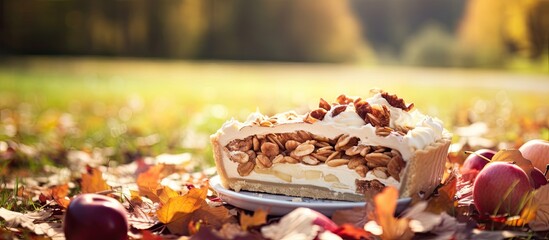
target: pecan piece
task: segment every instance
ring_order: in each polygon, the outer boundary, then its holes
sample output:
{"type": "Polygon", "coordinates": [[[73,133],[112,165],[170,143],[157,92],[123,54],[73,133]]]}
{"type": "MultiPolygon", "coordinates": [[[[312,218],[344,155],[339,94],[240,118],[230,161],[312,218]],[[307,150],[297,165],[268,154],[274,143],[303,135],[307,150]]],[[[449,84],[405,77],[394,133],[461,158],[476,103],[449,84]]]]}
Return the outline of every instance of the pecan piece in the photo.
{"type": "Polygon", "coordinates": [[[325,115],[328,112],[324,109],[320,108],[319,109],[313,110],[313,111],[309,113],[309,116],[315,119],[319,120],[323,120],[325,115]]]}
{"type": "Polygon", "coordinates": [[[235,162],[240,163],[245,163],[249,161],[250,157],[247,153],[239,151],[233,151],[229,152],[229,159],[235,162]]]}
{"type": "Polygon", "coordinates": [[[245,152],[251,149],[253,144],[252,141],[252,137],[248,137],[246,138],[241,140],[239,139],[232,140],[232,141],[228,143],[226,147],[227,147],[229,151],[238,151],[245,152]]]}
{"type": "Polygon", "coordinates": [[[237,168],[237,170],[240,176],[248,176],[253,170],[255,166],[255,164],[253,161],[249,161],[245,163],[240,163],[237,168]]]}
{"type": "Polygon", "coordinates": [[[279,147],[277,144],[270,142],[265,142],[261,147],[261,152],[266,156],[269,158],[273,157],[279,154],[280,152],[279,147]]]}
{"type": "Polygon", "coordinates": [[[347,105],[339,105],[335,107],[332,112],[332,117],[335,117],[340,114],[340,113],[345,111],[347,107],[347,105]]]}
{"type": "Polygon", "coordinates": [[[358,193],[365,194],[366,197],[372,197],[376,195],[378,193],[386,186],[377,180],[370,180],[372,181],[364,180],[357,180],[359,179],[355,180],[355,183],[357,187],[356,192],[358,193]]]}
{"type": "Polygon", "coordinates": [[[321,99],[320,97],[319,108],[324,109],[327,111],[329,111],[331,109],[331,105],[326,101],[322,98],[321,99]]]}
{"type": "Polygon", "coordinates": [[[266,156],[262,154],[261,154],[257,156],[256,163],[260,168],[270,168],[272,166],[273,162],[266,156]]]}
{"type": "Polygon", "coordinates": [[[350,98],[343,94],[339,96],[338,96],[336,100],[337,102],[338,103],[342,105],[346,105],[354,101],[350,98]]]}
{"type": "Polygon", "coordinates": [[[395,94],[392,95],[386,92],[382,92],[381,95],[382,97],[386,99],[389,104],[394,107],[399,108],[405,111],[410,111],[414,106],[414,104],[413,103],[407,106],[402,98],[398,98],[395,94]]]}
{"type": "Polygon", "coordinates": [[[400,175],[401,171],[405,168],[406,164],[400,155],[396,155],[390,160],[387,166],[387,168],[389,175],[396,179],[396,180],[400,182],[400,175]]]}

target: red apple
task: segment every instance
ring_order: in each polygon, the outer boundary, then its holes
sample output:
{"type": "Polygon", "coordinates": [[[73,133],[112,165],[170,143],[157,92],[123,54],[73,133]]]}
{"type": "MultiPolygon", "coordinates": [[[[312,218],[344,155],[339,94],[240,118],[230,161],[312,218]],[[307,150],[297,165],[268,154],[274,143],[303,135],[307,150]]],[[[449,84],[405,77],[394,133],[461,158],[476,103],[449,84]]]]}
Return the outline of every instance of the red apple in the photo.
{"type": "Polygon", "coordinates": [[[534,167],[530,174],[531,174],[531,178],[533,187],[536,189],[548,183],[548,181],[546,177],[543,172],[538,169],[539,168],[534,167]]]}
{"type": "Polygon", "coordinates": [[[80,240],[104,240],[109,239],[116,240],[129,239],[127,234],[128,228],[127,212],[123,205],[113,198],[102,195],[94,194],[82,194],[72,199],[66,211],[64,219],[64,232],[67,240],[79,239],[80,240]]]}
{"type": "Polygon", "coordinates": [[[549,163],[549,142],[544,140],[536,139],[527,142],[522,145],[519,149],[523,156],[525,158],[531,161],[533,166],[544,172],[546,170],[549,163]]]}
{"type": "Polygon", "coordinates": [[[520,212],[520,204],[533,189],[530,183],[527,175],[521,168],[514,164],[509,162],[491,162],[482,169],[476,178],[473,187],[473,199],[476,207],[480,214],[490,214],[506,214],[515,215],[520,212]]]}
{"type": "Polygon", "coordinates": [[[486,159],[492,159],[492,158],[496,153],[495,151],[488,149],[480,149],[469,155],[465,160],[462,167],[462,171],[465,172],[471,170],[477,170],[479,171],[484,168],[485,165],[489,163],[489,162],[490,161],[486,159]]]}

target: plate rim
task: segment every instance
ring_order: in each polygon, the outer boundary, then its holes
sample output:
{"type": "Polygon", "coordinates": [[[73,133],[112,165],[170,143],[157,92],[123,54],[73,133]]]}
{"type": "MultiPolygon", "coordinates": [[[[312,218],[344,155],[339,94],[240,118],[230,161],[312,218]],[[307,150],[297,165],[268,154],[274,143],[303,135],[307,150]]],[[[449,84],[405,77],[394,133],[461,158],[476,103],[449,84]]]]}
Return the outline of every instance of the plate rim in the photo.
{"type": "MultiPolygon", "coordinates": [[[[301,202],[297,201],[295,202],[291,201],[279,200],[267,198],[262,198],[257,196],[253,196],[237,192],[231,189],[227,189],[221,185],[220,175],[216,175],[210,178],[210,184],[216,192],[227,195],[231,197],[236,198],[240,200],[246,200],[250,202],[272,206],[274,205],[284,207],[305,207],[313,209],[317,208],[322,208],[324,209],[329,208],[340,209],[358,207],[363,207],[367,204],[365,201],[361,202],[338,201],[332,200],[335,202],[301,202]]],[[[276,195],[285,196],[280,194],[264,193],[257,193],[260,194],[276,195]]],[[[300,198],[299,196],[294,198],[300,198]]],[[[221,199],[225,201],[225,199],[221,199]]]]}

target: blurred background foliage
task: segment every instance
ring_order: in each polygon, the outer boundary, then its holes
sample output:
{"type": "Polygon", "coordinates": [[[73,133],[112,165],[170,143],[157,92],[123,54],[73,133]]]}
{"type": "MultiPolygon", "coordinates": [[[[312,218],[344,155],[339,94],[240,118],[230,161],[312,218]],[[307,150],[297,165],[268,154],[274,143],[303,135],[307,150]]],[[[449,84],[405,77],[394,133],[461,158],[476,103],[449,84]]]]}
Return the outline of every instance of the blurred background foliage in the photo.
{"type": "Polygon", "coordinates": [[[220,59],[319,62],[350,62],[388,64],[404,64],[426,66],[457,67],[524,68],[528,70],[546,71],[548,67],[549,31],[549,0],[343,0],[339,1],[321,0],[239,0],[227,1],[205,0],[161,0],[157,1],[137,0],[56,1],[38,0],[19,1],[15,0],[2,0],[0,6],[0,54],[97,55],[143,57],[162,57],[188,59],[220,59]]]}
{"type": "Polygon", "coordinates": [[[208,137],[229,118],[244,120],[249,113],[258,110],[267,115],[289,110],[303,113],[312,108],[319,98],[334,99],[340,94],[366,97],[370,88],[379,87],[416,104],[424,113],[441,118],[450,131],[481,122],[489,127],[485,132],[472,130],[482,137],[479,142],[490,148],[516,146],[531,138],[549,139],[549,0],[135,0],[104,0],[82,1],[58,0],[0,0],[0,182],[16,168],[24,174],[42,172],[44,164],[66,166],[83,158],[103,160],[103,164],[112,160],[124,163],[159,154],[189,152],[204,165],[214,165],[208,137]]]}

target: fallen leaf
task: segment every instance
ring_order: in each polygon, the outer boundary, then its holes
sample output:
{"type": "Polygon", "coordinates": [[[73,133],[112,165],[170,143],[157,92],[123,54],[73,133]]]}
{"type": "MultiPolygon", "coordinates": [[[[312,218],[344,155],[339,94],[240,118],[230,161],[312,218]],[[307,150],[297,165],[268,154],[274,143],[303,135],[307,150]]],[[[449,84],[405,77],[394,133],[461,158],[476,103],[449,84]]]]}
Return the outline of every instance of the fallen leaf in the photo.
{"type": "Polygon", "coordinates": [[[367,232],[362,228],[360,228],[352,224],[342,224],[334,233],[344,239],[369,239],[373,238],[372,234],[367,232]]]}
{"type": "Polygon", "coordinates": [[[95,193],[104,191],[112,189],[110,187],[102,177],[102,173],[99,169],[95,168],[88,167],[87,172],[88,173],[82,174],[82,176],[81,189],[82,193],[95,193]]]}
{"type": "Polygon", "coordinates": [[[261,232],[264,237],[270,239],[282,239],[286,240],[299,239],[315,239],[320,232],[324,231],[324,228],[314,223],[318,218],[318,214],[312,210],[308,208],[301,207],[296,209],[282,217],[278,223],[276,223],[264,226],[261,228],[261,232]]]}
{"type": "Polygon", "coordinates": [[[208,184],[204,184],[201,188],[194,188],[190,189],[188,193],[183,196],[179,196],[171,198],[156,212],[158,217],[159,221],[167,225],[168,229],[175,234],[180,234],[188,231],[187,230],[186,225],[182,225],[181,223],[186,220],[185,217],[196,210],[207,204],[205,200],[207,195],[208,189],[208,184]]]}
{"type": "Polygon", "coordinates": [[[161,204],[165,204],[170,199],[179,196],[179,193],[176,191],[167,186],[163,186],[158,192],[159,192],[158,197],[161,204]]]}
{"type": "Polygon", "coordinates": [[[243,231],[241,226],[239,224],[235,223],[224,223],[221,228],[217,231],[218,235],[219,235],[225,239],[234,239],[234,238],[239,236],[243,236],[247,235],[247,232],[243,231]]]}
{"type": "Polygon", "coordinates": [[[4,208],[0,208],[0,218],[3,218],[6,222],[6,227],[16,227],[20,226],[30,230],[38,235],[45,235],[54,238],[63,237],[63,231],[61,223],[53,222],[44,222],[36,224],[35,225],[34,221],[40,221],[44,220],[52,215],[52,212],[44,210],[36,212],[25,213],[21,213],[8,210],[4,208]]]}
{"type": "Polygon", "coordinates": [[[496,240],[511,239],[516,238],[525,237],[529,236],[530,233],[525,232],[511,231],[485,231],[477,229],[474,229],[472,232],[471,239],[480,240],[496,240]]]}
{"type": "Polygon", "coordinates": [[[375,220],[382,230],[381,239],[410,239],[413,237],[413,233],[408,225],[409,220],[405,218],[398,219],[393,216],[396,209],[397,202],[398,196],[398,190],[393,187],[385,187],[382,192],[378,194],[374,197],[375,209],[375,220]]]}
{"type": "Polygon", "coordinates": [[[163,164],[158,164],[151,167],[145,172],[138,175],[136,182],[138,186],[139,192],[141,195],[147,197],[155,202],[160,202],[160,199],[157,194],[157,191],[160,187],[160,182],[163,176],[164,166],[163,164]]]}
{"type": "Polygon", "coordinates": [[[69,192],[69,188],[67,183],[62,185],[57,185],[50,188],[52,198],[57,204],[63,208],[67,208],[70,202],[70,200],[67,196],[69,192]]]}
{"type": "Polygon", "coordinates": [[[545,231],[549,230],[549,185],[546,184],[535,191],[532,202],[537,205],[537,208],[534,219],[528,222],[530,228],[535,231],[545,231]]]}
{"type": "Polygon", "coordinates": [[[242,213],[240,216],[240,224],[243,230],[246,231],[249,227],[254,226],[259,226],[266,223],[267,219],[268,211],[266,211],[262,209],[255,210],[252,216],[242,213]]]}
{"type": "Polygon", "coordinates": [[[441,222],[441,218],[440,214],[433,214],[435,213],[425,211],[427,208],[427,202],[423,201],[417,203],[413,206],[407,209],[403,214],[402,218],[410,219],[409,226],[412,231],[416,233],[419,232],[428,232],[430,231],[441,222]]]}
{"type": "Polygon", "coordinates": [[[190,237],[189,240],[203,240],[207,239],[208,240],[223,240],[228,239],[221,236],[215,231],[211,228],[205,227],[201,227],[198,232],[190,237]]]}
{"type": "MultiPolygon", "coordinates": [[[[455,197],[457,190],[456,186],[457,182],[457,178],[455,175],[451,174],[445,183],[441,187],[437,189],[437,193],[432,197],[428,200],[428,205],[426,211],[439,214],[442,212],[452,213],[457,203],[455,197]]],[[[451,171],[454,172],[456,171],[451,171]]]]}
{"type": "Polygon", "coordinates": [[[436,239],[444,240],[449,239],[471,239],[470,236],[472,228],[471,228],[465,223],[460,223],[453,217],[449,215],[445,212],[443,212],[439,215],[440,219],[439,224],[435,225],[430,231],[424,234],[420,233],[416,235],[417,239],[435,240],[436,239]],[[457,237],[458,234],[461,237],[457,237]]]}

